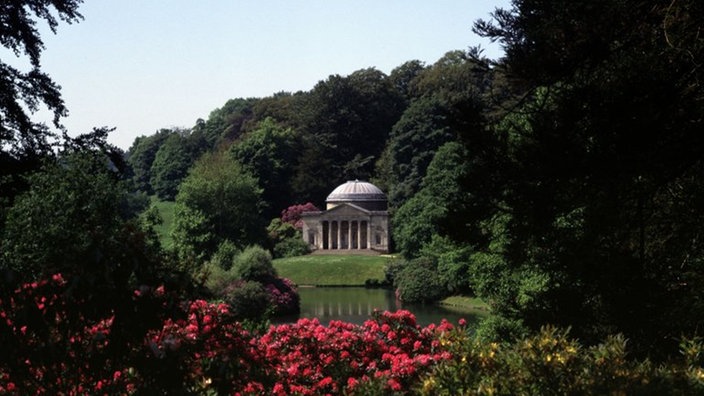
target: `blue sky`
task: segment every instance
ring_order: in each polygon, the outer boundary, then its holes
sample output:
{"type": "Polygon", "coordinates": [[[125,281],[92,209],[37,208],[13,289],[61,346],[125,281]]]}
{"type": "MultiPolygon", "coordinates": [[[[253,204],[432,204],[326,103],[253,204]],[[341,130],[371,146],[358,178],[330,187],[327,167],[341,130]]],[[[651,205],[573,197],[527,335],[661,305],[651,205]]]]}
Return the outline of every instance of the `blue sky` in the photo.
{"type": "Polygon", "coordinates": [[[151,134],[161,128],[193,126],[198,118],[206,119],[211,111],[221,106],[229,99],[239,97],[264,97],[280,91],[306,91],[332,74],[346,75],[362,68],[375,67],[387,74],[405,61],[416,59],[431,64],[448,51],[481,44],[490,58],[500,57],[500,47],[479,38],[471,32],[472,22],[479,18],[487,19],[495,7],[506,7],[510,1],[458,0],[419,1],[409,0],[343,1],[328,0],[248,1],[220,0],[88,0],[79,8],[86,20],[74,25],[60,24],[57,35],[52,35],[42,26],[45,48],[41,66],[62,88],[62,94],[71,115],[63,121],[73,135],[101,126],[116,127],[109,140],[126,150],[137,136],[151,134]]]}

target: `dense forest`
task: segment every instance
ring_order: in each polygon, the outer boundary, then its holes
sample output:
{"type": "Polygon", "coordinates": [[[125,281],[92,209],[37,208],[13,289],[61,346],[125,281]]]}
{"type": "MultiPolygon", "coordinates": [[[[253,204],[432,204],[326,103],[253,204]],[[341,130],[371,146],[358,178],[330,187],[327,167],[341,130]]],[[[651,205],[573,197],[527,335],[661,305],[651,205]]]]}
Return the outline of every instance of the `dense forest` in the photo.
{"type": "MultiPolygon", "coordinates": [[[[489,19],[475,22],[474,31],[501,44],[506,54],[500,59],[486,59],[479,48],[450,51],[431,65],[412,59],[386,74],[372,67],[323,79],[309,91],[230,100],[188,129],[165,129],[137,138],[126,153],[105,143],[109,130],[99,129],[76,138],[54,135],[47,126],[33,123],[26,111],[42,102],[55,113],[57,128],[65,112],[58,86],[38,67],[42,43],[25,8],[8,6],[21,30],[0,29],[3,45],[29,58],[35,69],[26,74],[0,62],[0,261],[5,289],[60,273],[73,276],[72,293],[92,298],[90,317],[113,311],[124,329],[136,325],[119,311],[133,309],[131,292],[136,287],[164,282],[183,295],[207,295],[202,271],[250,271],[249,263],[271,262],[270,254],[298,254],[304,250],[294,226],[282,220],[282,213],[307,203],[320,207],[332,188],[349,179],[369,180],[388,193],[394,245],[401,258],[386,270],[403,299],[432,301],[454,294],[474,294],[490,304],[493,314],[476,332],[485,339],[507,341],[531,334],[548,324],[567,329],[585,345],[595,345],[610,335],[622,334],[634,355],[659,361],[677,355],[681,336],[697,336],[704,322],[704,228],[704,68],[704,3],[697,1],[595,1],[587,2],[514,0],[511,9],[496,10],[489,19]],[[160,215],[150,203],[150,197],[176,202],[172,249],[163,249],[154,230],[160,215]]],[[[71,22],[80,20],[76,0],[54,5],[60,19],[71,22]]],[[[275,273],[266,272],[247,279],[275,281],[275,273]]],[[[54,27],[57,22],[52,13],[35,13],[54,27]]],[[[258,293],[256,284],[239,299],[258,293]]]]}

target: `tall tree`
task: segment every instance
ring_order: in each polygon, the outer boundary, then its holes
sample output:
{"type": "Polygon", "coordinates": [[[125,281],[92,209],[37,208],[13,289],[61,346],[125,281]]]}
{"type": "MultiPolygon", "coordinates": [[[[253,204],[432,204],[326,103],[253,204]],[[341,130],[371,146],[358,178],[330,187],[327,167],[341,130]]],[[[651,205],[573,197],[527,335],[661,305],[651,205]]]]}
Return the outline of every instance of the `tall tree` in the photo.
{"type": "Polygon", "coordinates": [[[296,137],[290,128],[286,129],[279,127],[272,118],[267,118],[260,123],[256,129],[246,135],[243,140],[231,146],[230,152],[237,161],[251,174],[258,179],[263,191],[262,197],[267,206],[262,212],[266,219],[278,217],[282,210],[289,206],[292,201],[290,183],[296,161],[297,144],[296,137]]]}
{"type": "MultiPolygon", "coordinates": [[[[79,21],[83,17],[77,12],[82,0],[51,1],[47,0],[27,0],[25,1],[7,1],[0,3],[0,43],[19,57],[27,56],[32,70],[22,71],[0,60],[0,143],[0,206],[5,206],[12,197],[27,186],[16,175],[39,168],[41,157],[51,154],[51,139],[55,136],[46,125],[31,121],[31,115],[44,105],[52,114],[55,127],[60,127],[60,118],[67,114],[60,92],[60,87],[45,73],[41,70],[41,55],[44,45],[36,26],[39,19],[47,23],[52,32],[56,32],[60,20],[69,23],[79,21]]],[[[0,210],[0,221],[2,221],[2,210],[0,210]]]]}
{"type": "Polygon", "coordinates": [[[342,181],[356,178],[369,180],[374,168],[374,163],[380,155],[392,126],[398,119],[403,109],[404,99],[384,74],[376,69],[363,69],[344,77],[337,75],[330,76],[327,80],[319,82],[310,93],[303,129],[303,152],[299,162],[294,184],[299,200],[317,200],[329,191],[330,187],[342,181]]]}
{"type": "Polygon", "coordinates": [[[176,198],[175,223],[173,234],[175,247],[182,257],[197,259],[208,259],[223,241],[229,241],[241,248],[251,244],[262,244],[265,239],[265,223],[260,215],[261,201],[261,191],[255,178],[248,173],[227,153],[207,153],[197,161],[189,175],[184,181],[176,198]]]}
{"type": "Polygon", "coordinates": [[[207,148],[205,137],[201,130],[194,131],[186,130],[177,130],[171,132],[165,140],[156,153],[151,168],[151,176],[150,183],[153,190],[161,199],[168,200],[173,200],[178,192],[178,187],[187,174],[189,169],[198,158],[207,148]]]}
{"type": "Polygon", "coordinates": [[[163,129],[152,135],[148,136],[141,136],[135,139],[126,156],[127,161],[130,166],[133,173],[133,179],[135,188],[148,194],[152,194],[154,191],[151,184],[152,174],[152,166],[158,152],[164,142],[174,131],[163,129]]]}
{"type": "Polygon", "coordinates": [[[57,273],[71,274],[82,281],[95,287],[114,287],[124,292],[131,277],[144,281],[156,266],[158,251],[141,230],[135,214],[131,210],[118,166],[102,153],[90,150],[70,150],[61,152],[60,159],[47,161],[41,170],[34,173],[30,176],[30,188],[18,196],[9,211],[5,229],[0,242],[0,269],[8,270],[22,280],[33,280],[57,273]]]}
{"type": "Polygon", "coordinates": [[[704,23],[704,5],[697,1],[617,1],[576,2],[554,1],[514,1],[512,9],[495,11],[493,22],[478,21],[475,30],[502,43],[506,50],[505,67],[514,85],[524,91],[524,103],[495,128],[506,149],[503,163],[499,165],[503,187],[495,202],[505,209],[500,227],[493,227],[494,241],[500,240],[504,271],[488,273],[493,266],[477,266],[477,278],[504,286],[484,288],[488,298],[498,302],[502,313],[536,328],[547,322],[569,325],[582,337],[593,340],[609,332],[624,332],[640,351],[671,351],[677,348],[673,340],[683,333],[691,333],[704,324],[701,307],[704,251],[700,243],[700,223],[704,218],[702,168],[704,109],[703,72],[699,60],[704,58],[704,44],[698,32],[704,23]]]}
{"type": "Polygon", "coordinates": [[[398,207],[417,193],[428,166],[438,148],[447,142],[457,140],[463,135],[472,134],[483,129],[484,119],[485,96],[490,86],[492,72],[486,67],[485,63],[477,59],[470,52],[450,51],[429,68],[420,68],[419,64],[411,63],[404,65],[414,77],[405,84],[411,102],[397,123],[393,126],[384,152],[377,164],[378,184],[387,189],[392,210],[398,207]]]}

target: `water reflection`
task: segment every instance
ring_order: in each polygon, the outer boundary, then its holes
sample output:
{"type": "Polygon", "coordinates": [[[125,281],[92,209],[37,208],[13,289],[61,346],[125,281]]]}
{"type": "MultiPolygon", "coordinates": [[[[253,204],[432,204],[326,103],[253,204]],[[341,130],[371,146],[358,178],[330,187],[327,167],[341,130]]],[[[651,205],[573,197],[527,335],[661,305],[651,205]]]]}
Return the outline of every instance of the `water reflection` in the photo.
{"type": "Polygon", "coordinates": [[[331,320],[340,320],[357,324],[361,324],[370,317],[375,310],[382,310],[395,311],[401,309],[407,309],[415,314],[420,325],[425,326],[431,323],[438,323],[444,318],[456,324],[460,318],[466,319],[469,323],[476,322],[486,316],[486,312],[433,305],[409,304],[403,304],[395,298],[394,293],[388,290],[355,288],[298,288],[301,299],[301,312],[299,316],[286,318],[282,321],[294,321],[301,317],[306,317],[310,318],[317,317],[321,323],[326,324],[331,320]]]}

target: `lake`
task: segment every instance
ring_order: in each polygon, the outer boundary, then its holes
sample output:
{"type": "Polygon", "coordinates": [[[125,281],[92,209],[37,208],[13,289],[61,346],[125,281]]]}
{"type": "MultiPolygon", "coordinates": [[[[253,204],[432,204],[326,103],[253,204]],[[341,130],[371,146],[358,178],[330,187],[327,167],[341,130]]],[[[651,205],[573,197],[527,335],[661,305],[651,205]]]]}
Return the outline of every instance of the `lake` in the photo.
{"type": "Polygon", "coordinates": [[[369,318],[375,309],[393,311],[401,309],[408,310],[415,314],[418,324],[425,326],[431,323],[439,323],[444,318],[456,325],[460,318],[464,318],[469,324],[478,322],[482,318],[488,316],[485,311],[428,304],[412,304],[402,303],[396,299],[393,291],[381,289],[370,289],[354,287],[299,287],[298,291],[301,299],[301,314],[295,317],[280,318],[282,322],[291,322],[303,317],[310,318],[317,317],[322,324],[326,324],[333,320],[340,320],[357,324],[361,324],[369,318]]]}

